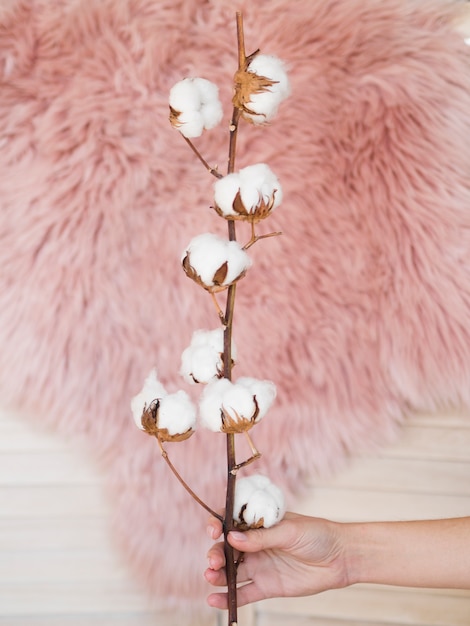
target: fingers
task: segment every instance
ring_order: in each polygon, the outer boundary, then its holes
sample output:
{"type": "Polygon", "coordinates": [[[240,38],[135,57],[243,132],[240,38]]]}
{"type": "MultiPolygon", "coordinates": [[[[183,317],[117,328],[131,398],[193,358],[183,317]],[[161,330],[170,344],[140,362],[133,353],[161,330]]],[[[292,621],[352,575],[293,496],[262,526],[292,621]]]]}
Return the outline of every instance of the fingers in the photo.
{"type": "MultiPolygon", "coordinates": [[[[267,598],[266,594],[262,593],[255,583],[253,582],[239,587],[237,591],[237,604],[239,607],[267,598]]],[[[212,593],[207,598],[207,603],[212,607],[220,609],[228,609],[228,598],[227,593],[212,593]]]]}
{"type": "Polygon", "coordinates": [[[215,570],[210,567],[204,572],[204,576],[208,583],[214,586],[226,586],[227,582],[226,576],[225,569],[215,570]]]}
{"type": "Polygon", "coordinates": [[[228,541],[233,547],[242,552],[257,552],[274,548],[285,548],[290,542],[295,540],[297,532],[293,525],[291,516],[288,513],[285,518],[279,524],[267,529],[255,529],[244,532],[232,531],[228,534],[228,541]]]}
{"type": "MultiPolygon", "coordinates": [[[[222,586],[226,585],[225,560],[224,546],[223,543],[218,543],[211,547],[207,555],[209,563],[209,567],[204,573],[206,580],[211,584],[217,586],[222,586]]],[[[246,574],[244,566],[244,563],[240,563],[238,571],[238,582],[245,582],[246,578],[246,574]]]]}
{"type": "Polygon", "coordinates": [[[208,535],[211,539],[216,540],[221,536],[223,531],[222,524],[219,519],[214,517],[210,517],[208,521],[207,530],[208,535]]]}
{"type": "Polygon", "coordinates": [[[224,547],[223,543],[217,543],[210,548],[207,554],[208,559],[210,568],[217,571],[221,569],[225,566],[225,560],[224,547]]]}

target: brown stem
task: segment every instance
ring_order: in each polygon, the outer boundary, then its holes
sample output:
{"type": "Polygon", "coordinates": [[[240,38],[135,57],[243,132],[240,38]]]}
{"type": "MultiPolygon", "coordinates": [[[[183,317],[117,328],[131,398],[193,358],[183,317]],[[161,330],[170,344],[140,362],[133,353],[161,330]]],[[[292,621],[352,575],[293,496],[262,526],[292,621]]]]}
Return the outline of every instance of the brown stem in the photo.
{"type": "MultiPolygon", "coordinates": [[[[223,524],[224,532],[224,547],[226,562],[226,568],[228,595],[228,625],[237,624],[237,569],[234,550],[227,540],[228,533],[234,528],[233,519],[236,475],[233,471],[236,466],[235,443],[235,434],[227,434],[226,446],[227,454],[227,478],[225,512],[225,516],[223,524]]],[[[236,285],[234,284],[229,288],[228,292],[225,317],[226,325],[224,332],[224,377],[231,380],[232,374],[232,356],[231,352],[234,307],[235,303],[236,285]]],[[[229,235],[234,238],[235,233],[230,231],[230,221],[229,224],[229,235]]]]}
{"type": "Polygon", "coordinates": [[[191,149],[204,166],[209,172],[211,174],[217,178],[222,178],[223,176],[217,169],[210,166],[190,139],[182,135],[185,140],[191,149]]]}
{"type": "Polygon", "coordinates": [[[238,55],[238,69],[240,70],[244,69],[245,64],[246,60],[246,56],[244,40],[243,17],[241,12],[237,12],[236,15],[237,33],[238,55]]]}
{"type": "Polygon", "coordinates": [[[187,484],[176,469],[170,460],[167,452],[164,448],[161,440],[157,437],[158,444],[160,448],[162,456],[171,470],[175,476],[185,489],[197,503],[213,516],[223,522],[223,517],[214,511],[199,498],[195,493],[187,484]]]}
{"type": "Polygon", "coordinates": [[[238,470],[250,464],[261,457],[261,453],[257,450],[247,431],[244,432],[252,452],[252,456],[242,462],[237,464],[232,468],[232,472],[236,474],[238,470]]]}
{"type": "MultiPolygon", "coordinates": [[[[237,626],[237,565],[233,547],[228,543],[227,536],[234,526],[233,518],[236,475],[233,471],[236,466],[235,441],[235,434],[227,434],[226,448],[227,452],[227,478],[225,516],[223,524],[224,532],[224,548],[226,563],[227,589],[228,595],[228,626],[237,626]]],[[[225,317],[226,324],[224,332],[224,376],[231,381],[232,365],[232,357],[231,353],[233,320],[236,290],[235,284],[229,288],[227,297],[225,317]]],[[[228,159],[227,174],[233,173],[235,169],[236,149],[240,111],[234,106],[230,128],[229,155],[228,159]]],[[[237,36],[239,59],[239,65],[245,61],[242,15],[237,12],[237,36]]],[[[228,220],[228,236],[231,241],[236,240],[236,228],[233,220],[228,220]]]]}
{"type": "Polygon", "coordinates": [[[226,326],[226,321],[224,315],[224,314],[221,308],[214,292],[210,292],[211,296],[213,302],[220,320],[223,325],[226,326]]]}
{"type": "Polygon", "coordinates": [[[228,596],[228,626],[237,625],[237,565],[234,550],[227,540],[228,534],[234,527],[233,516],[236,476],[232,471],[236,464],[235,457],[235,434],[227,434],[227,459],[228,471],[227,480],[226,499],[225,518],[223,523],[224,531],[224,549],[226,561],[227,590],[228,596]]]}
{"type": "Polygon", "coordinates": [[[243,250],[245,250],[245,251],[260,240],[263,239],[282,235],[282,231],[273,232],[261,235],[255,235],[253,230],[253,233],[251,239],[243,246],[243,250]]]}

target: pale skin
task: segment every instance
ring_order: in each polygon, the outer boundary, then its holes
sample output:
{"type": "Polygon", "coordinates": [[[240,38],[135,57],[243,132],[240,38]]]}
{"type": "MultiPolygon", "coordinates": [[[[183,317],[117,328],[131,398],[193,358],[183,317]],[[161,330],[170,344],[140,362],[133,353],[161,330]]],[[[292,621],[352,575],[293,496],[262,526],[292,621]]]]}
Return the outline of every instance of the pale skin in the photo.
{"type": "MultiPolygon", "coordinates": [[[[470,517],[424,521],[351,523],[339,523],[328,520],[288,513],[279,524],[271,528],[229,533],[229,543],[244,555],[238,570],[238,581],[243,584],[238,591],[238,606],[272,597],[292,597],[312,595],[326,590],[345,587],[357,583],[372,583],[413,587],[470,589],[470,517]]],[[[207,581],[215,586],[225,586],[225,561],[223,544],[218,542],[208,552],[209,567],[204,574],[207,581]]],[[[217,608],[227,608],[226,593],[211,593],[208,604],[217,608]]],[[[219,520],[211,518],[208,524],[208,535],[215,540],[221,538],[222,528],[219,520]]]]}

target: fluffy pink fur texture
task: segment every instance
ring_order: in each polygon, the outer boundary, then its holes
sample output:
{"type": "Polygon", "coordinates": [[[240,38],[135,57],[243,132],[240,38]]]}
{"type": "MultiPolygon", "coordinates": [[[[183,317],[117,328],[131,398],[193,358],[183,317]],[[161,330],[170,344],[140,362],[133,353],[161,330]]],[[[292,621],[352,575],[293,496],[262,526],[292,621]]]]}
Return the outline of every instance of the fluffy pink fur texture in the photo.
{"type": "MultiPolygon", "coordinates": [[[[2,404],[21,408],[72,437],[86,438],[106,470],[116,506],[114,525],[130,561],[154,595],[203,601],[206,542],[203,538],[206,516],[177,484],[160,457],[155,441],[135,429],[128,404],[154,364],[171,391],[181,384],[178,374],[180,354],[196,328],[215,328],[218,323],[210,298],[186,277],[180,267],[181,252],[192,237],[204,231],[225,232],[225,223],[210,209],[213,181],[168,122],[167,94],[173,83],[187,75],[201,75],[219,84],[228,122],[196,142],[210,163],[225,165],[232,76],[236,68],[235,9],[244,9],[247,52],[258,47],[288,61],[294,93],[269,128],[241,127],[238,165],[266,161],[281,179],[286,200],[264,227],[283,231],[284,236],[260,242],[252,250],[255,265],[239,286],[234,335],[240,353],[234,376],[251,375],[275,380],[279,391],[276,406],[252,434],[264,456],[257,468],[293,491],[305,476],[332,470],[347,456],[391,439],[410,408],[430,410],[440,404],[470,403],[470,50],[452,27],[461,5],[457,2],[386,0],[53,0],[11,0],[0,12],[0,387],[2,404]]],[[[172,461],[214,509],[223,506],[225,437],[202,431],[186,443],[170,445],[172,461]]]]}

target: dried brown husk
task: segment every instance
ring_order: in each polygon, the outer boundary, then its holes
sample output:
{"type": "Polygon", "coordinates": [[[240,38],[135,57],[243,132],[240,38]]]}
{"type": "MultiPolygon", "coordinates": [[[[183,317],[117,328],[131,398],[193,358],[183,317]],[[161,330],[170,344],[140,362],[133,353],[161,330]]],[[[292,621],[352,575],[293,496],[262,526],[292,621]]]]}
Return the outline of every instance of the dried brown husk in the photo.
{"type": "Polygon", "coordinates": [[[158,411],[160,403],[158,399],[152,402],[148,407],[144,405],[144,408],[141,420],[144,431],[148,434],[156,437],[163,442],[179,442],[188,439],[195,431],[191,428],[183,433],[178,433],[173,435],[169,434],[168,429],[164,428],[159,428],[158,423],[158,411]]]}
{"type": "Polygon", "coordinates": [[[255,410],[253,414],[249,419],[241,416],[234,410],[235,416],[234,418],[223,409],[221,409],[222,426],[221,431],[227,434],[240,434],[249,430],[254,426],[259,413],[259,407],[255,396],[254,400],[255,406],[255,410]]]}
{"type": "Polygon", "coordinates": [[[244,68],[239,69],[235,74],[233,80],[234,86],[234,95],[231,101],[235,107],[240,110],[243,117],[248,121],[254,123],[250,116],[254,116],[261,117],[262,115],[250,109],[249,105],[252,95],[269,91],[272,86],[278,82],[261,75],[249,71],[249,64],[254,56],[251,56],[244,68]]]}
{"type": "Polygon", "coordinates": [[[190,256],[188,253],[183,259],[182,266],[187,276],[190,278],[210,293],[215,293],[226,290],[230,286],[236,282],[246,274],[245,270],[233,281],[227,284],[223,284],[228,272],[228,263],[224,262],[216,271],[212,280],[214,284],[212,285],[208,285],[204,282],[202,280],[198,273],[195,271],[190,262],[190,256]]]}
{"type": "Polygon", "coordinates": [[[249,524],[243,519],[244,515],[247,506],[245,503],[242,507],[238,516],[238,520],[234,520],[234,524],[237,530],[246,531],[252,529],[264,528],[264,517],[262,517],[254,524],[249,524]]]}
{"type": "Polygon", "coordinates": [[[179,121],[179,117],[181,114],[181,112],[177,110],[170,106],[170,111],[169,120],[171,124],[174,128],[179,128],[183,124],[179,121]]]}
{"type": "Polygon", "coordinates": [[[216,204],[214,207],[215,211],[222,217],[228,220],[239,220],[253,223],[257,223],[270,215],[275,201],[275,195],[276,189],[271,196],[268,202],[265,202],[264,198],[260,197],[260,201],[253,211],[248,211],[241,200],[241,195],[239,191],[236,194],[232,204],[232,207],[235,212],[235,215],[225,215],[221,209],[216,204]]]}

